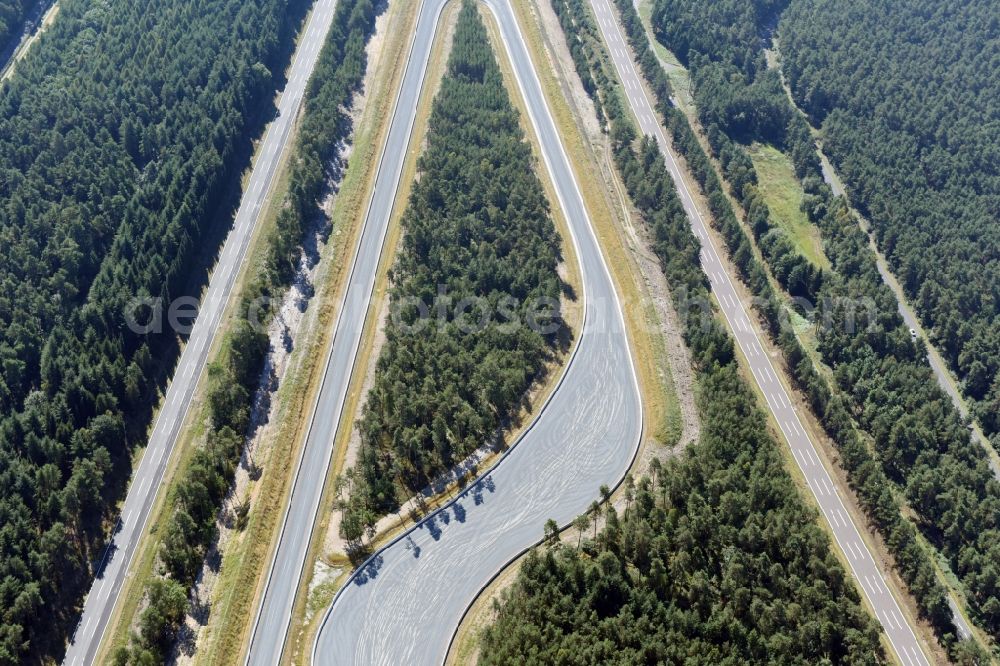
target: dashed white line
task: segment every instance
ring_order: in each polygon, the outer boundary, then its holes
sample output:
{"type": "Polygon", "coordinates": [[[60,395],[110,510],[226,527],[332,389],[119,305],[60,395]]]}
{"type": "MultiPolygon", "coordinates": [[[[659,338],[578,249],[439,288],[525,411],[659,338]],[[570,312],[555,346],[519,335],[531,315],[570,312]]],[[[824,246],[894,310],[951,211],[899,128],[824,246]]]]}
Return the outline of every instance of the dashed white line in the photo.
{"type": "Polygon", "coordinates": [[[832,495],[835,494],[834,488],[833,487],[829,480],[829,476],[824,476],[823,481],[828,490],[828,493],[832,495]]]}

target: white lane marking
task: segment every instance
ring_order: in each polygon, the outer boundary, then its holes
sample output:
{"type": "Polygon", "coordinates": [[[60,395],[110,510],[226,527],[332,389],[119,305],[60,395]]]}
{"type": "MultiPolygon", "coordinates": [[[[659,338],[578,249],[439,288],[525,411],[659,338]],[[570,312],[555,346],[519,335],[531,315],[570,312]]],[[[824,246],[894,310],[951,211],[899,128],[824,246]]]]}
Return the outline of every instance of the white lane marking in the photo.
{"type": "Polygon", "coordinates": [[[824,485],[827,490],[828,494],[833,494],[833,489],[829,481],[828,476],[824,475],[822,479],[824,485]]]}

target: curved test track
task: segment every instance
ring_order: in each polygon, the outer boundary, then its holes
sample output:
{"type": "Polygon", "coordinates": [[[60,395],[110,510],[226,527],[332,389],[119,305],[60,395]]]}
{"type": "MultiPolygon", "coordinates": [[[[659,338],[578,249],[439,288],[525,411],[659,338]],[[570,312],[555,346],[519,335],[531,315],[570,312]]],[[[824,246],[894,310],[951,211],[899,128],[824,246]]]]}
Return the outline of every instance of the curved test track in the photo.
{"type": "MultiPolygon", "coordinates": [[[[454,500],[373,556],[342,588],[323,621],[313,649],[314,664],[433,664],[443,662],[455,628],[481,588],[515,557],[542,538],[542,524],[550,517],[563,526],[587,509],[601,485],[619,482],[635,456],[642,428],[641,403],[620,305],[578,187],[511,8],[506,0],[486,0],[497,21],[550,176],[568,223],[581,265],[586,316],[577,347],[555,392],[543,407],[534,424],[491,472],[485,475],[454,500]]],[[[417,25],[417,40],[422,42],[434,27],[417,25]]],[[[426,0],[430,5],[443,6],[446,0],[426,0]]]]}
{"type": "MultiPolygon", "coordinates": [[[[602,484],[615,485],[623,476],[637,451],[642,425],[641,403],[619,301],[580,193],[508,0],[485,0],[497,22],[549,174],[568,224],[581,266],[586,317],[577,346],[559,384],[534,423],[497,466],[451,502],[374,555],[341,589],[324,619],[313,650],[314,664],[442,664],[456,627],[481,588],[515,557],[540,540],[545,519],[553,518],[562,526],[587,509],[602,484]]],[[[434,26],[428,23],[438,11],[422,12],[415,43],[429,48],[434,26]]],[[[430,7],[441,8],[447,0],[425,0],[430,7]]]]}

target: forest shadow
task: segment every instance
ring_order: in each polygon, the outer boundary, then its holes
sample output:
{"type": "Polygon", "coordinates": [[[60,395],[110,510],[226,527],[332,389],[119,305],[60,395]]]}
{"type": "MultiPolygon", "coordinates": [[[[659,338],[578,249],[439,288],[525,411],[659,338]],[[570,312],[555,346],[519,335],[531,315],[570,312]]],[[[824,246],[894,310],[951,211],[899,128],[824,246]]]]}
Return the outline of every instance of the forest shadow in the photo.
{"type": "MultiPolygon", "coordinates": [[[[497,490],[491,475],[487,475],[462,492],[451,504],[426,517],[417,525],[415,529],[426,529],[434,541],[439,541],[443,532],[443,528],[448,526],[452,519],[463,525],[467,519],[467,512],[461,500],[470,496],[477,507],[485,502],[485,492],[492,494],[497,490]]],[[[419,558],[419,553],[414,555],[419,558]]]]}
{"type": "Polygon", "coordinates": [[[406,542],[405,546],[406,550],[410,551],[415,559],[419,559],[420,555],[422,551],[419,545],[416,544],[412,537],[412,533],[406,536],[406,542]]]}
{"type": "Polygon", "coordinates": [[[356,572],[353,581],[356,586],[362,586],[375,579],[378,575],[384,563],[384,560],[380,553],[373,557],[356,572]]]}
{"type": "MultiPolygon", "coordinates": [[[[170,659],[170,663],[177,663],[179,656],[188,657],[195,656],[197,648],[198,629],[185,622],[180,625],[175,634],[174,645],[174,658],[170,659]]],[[[209,599],[202,599],[196,592],[189,601],[188,614],[194,621],[198,628],[206,626],[210,617],[211,603],[209,599]]]]}
{"type": "Polygon", "coordinates": [[[491,475],[488,475],[478,481],[468,490],[463,495],[467,494],[472,497],[475,505],[481,505],[484,501],[485,497],[483,493],[485,491],[491,494],[495,492],[496,487],[491,475]]]}

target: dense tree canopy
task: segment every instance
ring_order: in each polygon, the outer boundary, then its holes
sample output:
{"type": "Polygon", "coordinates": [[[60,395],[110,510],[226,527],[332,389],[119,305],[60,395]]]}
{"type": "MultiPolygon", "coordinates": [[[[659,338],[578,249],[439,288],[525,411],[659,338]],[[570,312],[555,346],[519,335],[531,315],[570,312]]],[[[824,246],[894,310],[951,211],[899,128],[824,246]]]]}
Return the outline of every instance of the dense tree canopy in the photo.
{"type": "Polygon", "coordinates": [[[145,438],[156,375],[170,365],[176,351],[172,333],[140,335],[126,327],[125,307],[134,297],[175,297],[188,285],[196,252],[218,217],[221,194],[246,165],[246,143],[273,90],[270,68],[279,67],[302,6],[282,0],[154,0],[149,2],[62,0],[58,18],[0,90],[0,246],[5,249],[0,276],[0,663],[19,663],[31,655],[60,654],[76,602],[87,585],[129,467],[130,445],[145,438]]]}
{"type": "MultiPolygon", "coordinates": [[[[754,302],[771,334],[782,349],[794,377],[839,449],[849,478],[864,508],[892,551],[897,568],[916,599],[922,615],[929,620],[957,663],[983,663],[983,649],[972,641],[957,641],[944,589],[935,572],[935,563],[899,504],[906,492],[891,480],[853,416],[851,399],[839,386],[831,390],[824,375],[819,373],[792,330],[782,326],[785,301],[774,292],[763,265],[756,259],[750,239],[736,215],[713,166],[683,113],[672,106],[669,83],[650,46],[642,23],[631,0],[616,0],[620,17],[672,137],[674,148],[684,155],[689,168],[708,199],[712,223],[723,236],[736,267],[758,298],[754,302]]],[[[834,275],[817,274],[810,294],[816,299],[850,294],[875,299],[879,315],[872,330],[860,325],[853,333],[873,332],[872,339],[896,338],[903,343],[895,349],[901,353],[907,345],[891,292],[880,283],[873,256],[855,220],[850,219],[844,201],[835,199],[819,179],[818,160],[806,126],[792,121],[785,135],[785,149],[790,155],[807,193],[806,206],[810,218],[821,227],[837,271],[834,275]]],[[[736,202],[742,206],[749,228],[760,244],[771,273],[785,289],[794,292],[796,271],[784,272],[789,258],[766,247],[773,233],[768,206],[756,192],[757,175],[745,149],[716,124],[708,127],[707,135],[736,202]]],[[[929,427],[939,432],[961,435],[952,407],[933,381],[917,349],[909,348],[905,362],[894,364],[894,381],[905,375],[910,385],[921,383],[921,393],[916,393],[902,410],[924,402],[944,420],[929,427]]],[[[590,19],[577,0],[553,0],[564,26],[573,26],[587,57],[576,59],[577,65],[609,68],[586,27],[590,19]]],[[[949,492],[968,497],[972,488],[982,491],[982,454],[960,437],[952,443],[964,451],[966,472],[953,467],[935,477],[938,482],[954,474],[949,492]]],[[[697,250],[664,253],[671,260],[663,265],[672,285],[684,284],[697,292],[699,272],[691,273],[697,250]]],[[[639,187],[629,187],[636,204],[644,210],[659,191],[639,179],[639,187]]],[[[600,88],[599,101],[613,119],[621,112],[616,88],[600,88]]],[[[964,552],[979,567],[993,537],[989,535],[964,552]]],[[[639,166],[628,159],[619,165],[627,184],[639,166]]],[[[967,577],[967,583],[989,595],[987,582],[967,577]]],[[[967,520],[954,511],[940,525],[967,520]]],[[[743,51],[719,42],[716,58],[730,50],[743,51]]],[[[588,75],[596,82],[608,78],[597,68],[588,75]]],[[[736,11],[733,16],[759,16],[754,11],[736,11]]],[[[612,122],[612,138],[623,131],[612,122]]],[[[762,43],[755,40],[749,46],[760,50],[762,43]]],[[[714,11],[706,5],[698,5],[698,11],[714,11]]],[[[746,31],[730,30],[723,34],[738,35],[746,31]]],[[[844,320],[846,311],[834,314],[844,320]]]]}
{"type": "MultiPolygon", "coordinates": [[[[892,549],[904,579],[945,644],[951,646],[955,635],[940,584],[934,580],[933,568],[908,522],[900,517],[900,498],[908,500],[927,539],[939,548],[969,590],[972,610],[992,635],[1000,631],[1000,589],[988,563],[997,558],[1000,490],[979,447],[971,440],[953,404],[934,379],[920,345],[911,341],[891,291],[883,284],[865,236],[843,202],[822,183],[811,139],[790,121],[784,138],[752,137],[772,141],[790,153],[807,196],[803,205],[810,220],[820,227],[834,270],[813,286],[814,302],[836,304],[829,313],[833,324],[819,330],[819,351],[824,362],[833,369],[834,385],[831,389],[789,330],[778,337],[796,377],[843,454],[842,460],[865,508],[892,549]],[[849,325],[857,305],[863,308],[853,327],[849,325]],[[872,317],[867,317],[866,304],[873,306],[872,317]]],[[[683,49],[686,33],[717,32],[729,38],[700,42],[704,55],[688,53],[697,84],[700,70],[715,62],[736,68],[753,61],[755,70],[764,66],[762,33],[778,7],[757,5],[749,0],[733,0],[727,5],[743,9],[719,13],[718,6],[679,0],[658,0],[654,14],[658,35],[683,49]]],[[[774,277],[795,296],[794,283],[782,268],[782,258],[769,251],[767,207],[747,184],[757,179],[739,141],[748,140],[735,127],[699,111],[710,141],[774,277]]],[[[717,87],[701,86],[695,93],[696,103],[711,106],[723,98],[740,99],[717,87]]],[[[772,94],[773,106],[785,106],[782,117],[797,117],[782,90],[772,94]]],[[[726,237],[737,258],[743,232],[731,224],[726,237]]],[[[764,313],[777,337],[779,310],[773,306],[764,313]]],[[[768,295],[769,289],[760,281],[753,286],[759,295],[768,295]]],[[[733,75],[730,84],[746,87],[751,84],[733,75]]],[[[753,261],[745,252],[737,264],[753,261]]]]}
{"type": "Polygon", "coordinates": [[[474,3],[465,2],[459,16],[447,70],[432,108],[426,150],[419,160],[420,173],[401,223],[405,234],[391,275],[390,310],[386,338],[359,426],[362,443],[359,465],[342,525],[345,537],[355,542],[375,516],[398,505],[399,498],[424,487],[434,476],[488,442],[522,406],[528,388],[541,375],[562,330],[560,315],[559,241],[531,153],[474,3]]]}
{"type": "Polygon", "coordinates": [[[657,33],[690,67],[698,116],[734,193],[747,210],[752,232],[780,284],[794,296],[803,297],[815,302],[823,281],[822,270],[810,262],[772,219],[762,195],[756,189],[757,179],[751,160],[741,144],[757,141],[773,144],[789,152],[799,176],[818,170],[819,166],[808,124],[789,104],[778,73],[768,68],[764,58],[761,35],[764,26],[786,3],[782,0],[775,2],[738,0],[704,3],[687,0],[659,0],[654,4],[653,25],[657,33]]]}
{"type": "Polygon", "coordinates": [[[794,0],[779,23],[784,69],[796,100],[822,129],[825,149],[842,174],[855,202],[871,221],[879,243],[912,302],[963,381],[964,392],[979,403],[977,411],[987,432],[1000,434],[1000,39],[1000,12],[992,0],[944,3],[927,0],[853,0],[846,2],[794,0]]]}

